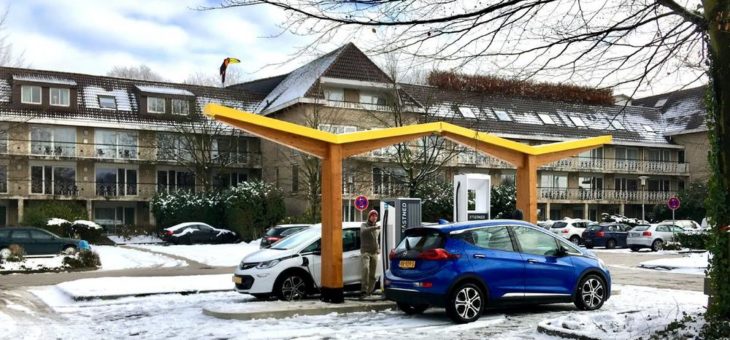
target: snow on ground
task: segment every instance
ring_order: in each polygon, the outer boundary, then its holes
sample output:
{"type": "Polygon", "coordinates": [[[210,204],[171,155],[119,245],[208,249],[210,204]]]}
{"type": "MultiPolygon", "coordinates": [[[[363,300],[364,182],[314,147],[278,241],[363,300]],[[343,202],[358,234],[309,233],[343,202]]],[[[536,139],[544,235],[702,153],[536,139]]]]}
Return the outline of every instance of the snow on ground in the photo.
{"type": "Polygon", "coordinates": [[[147,249],[156,252],[178,256],[202,263],[211,266],[221,266],[226,267],[235,266],[239,264],[243,257],[259,249],[260,240],[255,240],[249,243],[244,242],[235,244],[208,244],[186,245],[132,245],[141,249],[147,249]]]}
{"type": "Polygon", "coordinates": [[[97,297],[127,296],[157,294],[164,293],[197,292],[232,290],[234,285],[231,280],[232,274],[177,276],[169,277],[108,277],[83,279],[61,283],[55,286],[66,294],[75,299],[87,299],[97,297]]]}
{"type": "Polygon", "coordinates": [[[539,322],[542,327],[589,338],[600,339],[635,339],[641,337],[646,338],[657,331],[664,329],[672,321],[683,319],[685,313],[692,315],[697,315],[704,312],[707,302],[707,297],[700,292],[661,289],[633,286],[622,286],[620,294],[609,299],[601,310],[589,312],[575,312],[539,322]]]}
{"type": "Polygon", "coordinates": [[[692,274],[705,276],[705,270],[707,269],[710,256],[708,252],[702,253],[691,253],[679,258],[670,258],[653,260],[642,262],[638,265],[643,268],[667,270],[673,273],[692,274]]]}
{"type": "MultiPolygon", "coordinates": [[[[396,310],[342,314],[334,313],[316,316],[298,316],[286,318],[243,321],[219,319],[202,314],[202,308],[247,308],[254,310],[273,304],[287,305],[289,303],[276,301],[268,302],[256,301],[252,296],[229,292],[182,295],[174,294],[124,298],[112,300],[73,301],[55,287],[41,287],[30,290],[57,312],[59,321],[42,324],[44,335],[60,338],[79,338],[91,336],[95,338],[181,338],[274,339],[412,339],[435,338],[481,339],[488,338],[511,339],[554,339],[536,331],[537,324],[541,324],[597,338],[625,339],[646,338],[676,319],[681,319],[684,312],[695,315],[703,311],[707,300],[702,293],[685,291],[614,285],[614,290],[620,289],[620,294],[612,296],[599,311],[579,311],[571,304],[489,309],[477,322],[463,325],[455,325],[447,317],[443,309],[429,309],[424,315],[408,316],[396,310]]],[[[114,285],[131,285],[143,287],[150,283],[134,283],[130,281],[114,285]]],[[[219,281],[216,275],[209,275],[206,280],[219,281]]],[[[178,277],[176,281],[187,282],[189,277],[178,277]]],[[[226,279],[230,287],[229,274],[226,279]]]]}
{"type": "Polygon", "coordinates": [[[627,248],[606,249],[604,248],[594,248],[589,250],[596,253],[620,253],[640,255],[676,255],[682,253],[682,251],[672,250],[662,250],[655,252],[648,248],[642,249],[636,252],[634,252],[627,248]]]}
{"type": "Polygon", "coordinates": [[[107,237],[116,244],[133,244],[156,243],[160,243],[164,242],[157,236],[143,235],[137,235],[127,238],[121,236],[113,235],[108,235],[107,237]]]}
{"type": "MultiPolygon", "coordinates": [[[[175,259],[162,255],[138,250],[109,246],[94,246],[92,250],[99,255],[102,264],[101,271],[141,268],[180,267],[188,264],[184,261],[175,259]]],[[[65,256],[58,255],[56,256],[34,257],[26,257],[24,261],[20,262],[3,262],[0,266],[0,272],[7,271],[21,271],[40,270],[44,269],[51,270],[61,269],[63,266],[63,259],[65,256]]]]}

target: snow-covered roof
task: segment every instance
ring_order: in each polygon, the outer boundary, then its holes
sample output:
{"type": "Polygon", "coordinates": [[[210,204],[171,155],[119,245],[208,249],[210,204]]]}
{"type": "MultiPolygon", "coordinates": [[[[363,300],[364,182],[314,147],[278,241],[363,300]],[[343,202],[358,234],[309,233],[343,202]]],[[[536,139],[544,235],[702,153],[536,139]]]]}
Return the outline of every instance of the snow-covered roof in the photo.
{"type": "Polygon", "coordinates": [[[188,90],[176,88],[168,87],[157,86],[143,85],[135,85],[139,90],[143,92],[161,94],[175,95],[186,96],[194,96],[194,94],[188,90]]]}
{"type": "Polygon", "coordinates": [[[68,79],[59,78],[51,76],[27,75],[13,75],[12,79],[15,80],[22,81],[37,82],[64,85],[72,86],[76,86],[78,84],[74,80],[68,79]]]}
{"type": "Polygon", "coordinates": [[[634,100],[632,104],[650,107],[657,107],[662,113],[661,126],[656,130],[663,135],[674,135],[686,133],[698,132],[707,130],[706,121],[706,112],[705,101],[706,85],[694,88],[671,92],[655,96],[634,100]]]}
{"type": "Polygon", "coordinates": [[[99,96],[107,96],[114,97],[116,102],[116,110],[121,111],[131,111],[136,108],[137,105],[128,92],[124,89],[115,89],[108,91],[98,86],[87,86],[83,88],[83,94],[84,104],[87,108],[104,109],[99,106],[99,96]]]}
{"type": "Polygon", "coordinates": [[[12,93],[12,89],[10,85],[7,80],[3,79],[0,79],[0,102],[10,102],[11,97],[12,93]]]}

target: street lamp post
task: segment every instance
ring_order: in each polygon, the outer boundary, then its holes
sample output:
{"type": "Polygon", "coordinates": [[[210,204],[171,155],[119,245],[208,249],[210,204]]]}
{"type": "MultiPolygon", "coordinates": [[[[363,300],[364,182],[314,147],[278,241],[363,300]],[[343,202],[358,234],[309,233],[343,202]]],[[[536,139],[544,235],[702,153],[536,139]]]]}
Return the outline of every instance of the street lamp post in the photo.
{"type": "Polygon", "coordinates": [[[645,192],[646,180],[650,177],[646,176],[639,176],[640,182],[641,180],[642,194],[642,205],[641,203],[642,209],[642,223],[644,223],[645,219],[645,192]]]}

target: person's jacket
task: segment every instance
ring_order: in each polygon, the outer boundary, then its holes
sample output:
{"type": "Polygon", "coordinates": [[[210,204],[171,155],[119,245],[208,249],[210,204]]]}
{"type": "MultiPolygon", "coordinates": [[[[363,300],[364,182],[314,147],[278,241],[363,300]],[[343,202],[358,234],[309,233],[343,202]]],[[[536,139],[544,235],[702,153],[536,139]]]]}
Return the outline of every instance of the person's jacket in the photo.
{"type": "Polygon", "coordinates": [[[380,227],[377,223],[373,225],[369,224],[369,222],[363,222],[360,228],[360,233],[361,253],[375,254],[379,254],[378,235],[380,227]]]}

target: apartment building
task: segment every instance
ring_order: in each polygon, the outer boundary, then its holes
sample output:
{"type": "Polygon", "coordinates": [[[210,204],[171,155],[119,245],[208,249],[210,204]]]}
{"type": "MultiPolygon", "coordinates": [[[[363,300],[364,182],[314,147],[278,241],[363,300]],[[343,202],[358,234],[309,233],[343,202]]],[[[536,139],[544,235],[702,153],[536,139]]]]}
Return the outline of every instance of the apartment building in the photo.
{"type": "MultiPolygon", "coordinates": [[[[273,143],[213,124],[199,113],[205,104],[214,102],[263,115],[337,133],[344,133],[434,121],[445,121],[525,143],[540,144],[610,134],[614,142],[603,147],[544,166],[539,170],[539,217],[546,220],[567,217],[597,218],[604,212],[640,216],[642,205],[662,204],[691,180],[704,178],[707,166],[696,157],[707,141],[687,138],[705,119],[702,112],[687,110],[687,100],[668,100],[660,105],[654,97],[635,101],[637,105],[589,105],[448,90],[430,86],[397,83],[351,42],[284,75],[219,88],[134,80],[25,69],[0,68],[0,120],[5,137],[0,139],[0,223],[15,224],[22,220],[25,208],[46,200],[69,200],[86,207],[90,218],[106,226],[155,224],[148,203],[156,193],[178,190],[215,190],[258,177],[275,184],[286,194],[288,215],[300,215],[307,209],[307,180],[318,175],[311,159],[273,143]],[[689,124],[681,112],[688,116],[703,115],[689,124]]],[[[406,169],[396,161],[397,147],[390,147],[348,158],[343,169],[343,216],[350,220],[361,220],[350,201],[359,195],[367,195],[375,207],[381,199],[407,196],[406,169]]],[[[449,181],[459,173],[491,174],[492,182],[513,181],[515,172],[509,164],[460,146],[425,137],[407,146],[429,156],[429,165],[440,164],[438,177],[449,181]]],[[[400,162],[418,169],[423,157],[400,162]]]]}
{"type": "Polygon", "coordinates": [[[15,225],[23,221],[25,210],[44,201],[69,201],[87,208],[88,218],[108,227],[154,224],[149,202],[156,193],[181,190],[221,189],[261,175],[261,161],[258,139],[219,125],[212,124],[201,115],[201,109],[206,103],[214,102],[248,110],[261,99],[243,92],[219,88],[133,80],[68,73],[11,68],[0,68],[0,194],[0,225],[15,225]]]}

